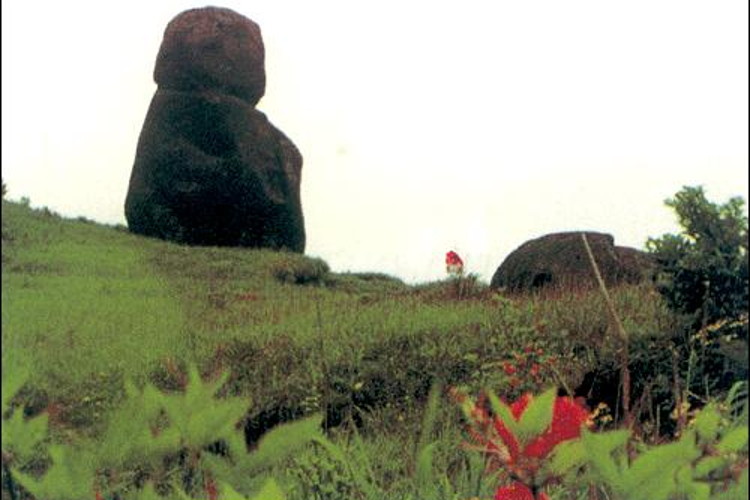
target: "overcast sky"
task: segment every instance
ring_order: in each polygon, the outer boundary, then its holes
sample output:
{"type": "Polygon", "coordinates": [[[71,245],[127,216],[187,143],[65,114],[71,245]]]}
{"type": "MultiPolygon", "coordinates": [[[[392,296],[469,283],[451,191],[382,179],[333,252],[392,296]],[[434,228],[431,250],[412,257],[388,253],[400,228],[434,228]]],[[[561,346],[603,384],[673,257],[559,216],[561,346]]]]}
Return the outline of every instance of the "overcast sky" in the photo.
{"type": "MultiPolygon", "coordinates": [[[[504,258],[525,241],[550,232],[587,229],[612,233],[618,244],[642,248],[648,237],[678,230],[673,213],[662,203],[685,185],[704,185],[711,200],[722,201],[748,191],[748,0],[437,1],[249,0],[220,2],[259,23],[266,48],[267,91],[258,107],[293,140],[303,154],[302,200],[308,238],[307,253],[324,258],[335,271],[377,271],[395,275],[411,282],[444,278],[444,253],[453,248],[464,257],[467,268],[487,281],[504,258]]],[[[124,223],[124,202],[140,129],[155,89],[152,70],[166,24],[181,11],[207,4],[185,0],[134,1],[2,0],[2,174],[11,199],[29,197],[33,206],[46,206],[66,216],[84,216],[104,223],[124,223]]]]}

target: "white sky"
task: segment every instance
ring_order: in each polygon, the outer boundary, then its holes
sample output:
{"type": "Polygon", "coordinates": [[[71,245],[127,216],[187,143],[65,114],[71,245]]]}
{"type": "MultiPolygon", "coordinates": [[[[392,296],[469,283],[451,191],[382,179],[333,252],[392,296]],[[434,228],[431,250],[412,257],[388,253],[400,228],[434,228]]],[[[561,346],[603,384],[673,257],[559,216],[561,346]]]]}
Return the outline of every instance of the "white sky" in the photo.
{"type": "MultiPolygon", "coordinates": [[[[674,215],[662,203],[685,185],[704,185],[711,200],[722,201],[748,191],[748,0],[494,1],[320,0],[316,1],[250,0],[219,2],[260,23],[266,48],[267,91],[258,108],[296,143],[303,155],[302,199],[308,237],[307,253],[324,258],[337,271],[380,271],[414,282],[444,278],[444,253],[453,248],[463,256],[468,269],[488,281],[501,261],[524,241],[550,232],[585,229],[612,232],[617,244],[642,248],[647,237],[677,230],[674,215]]],[[[133,1],[51,1],[2,0],[2,174],[12,200],[27,195],[34,206],[46,206],[66,216],[84,216],[106,223],[125,222],[123,207],[138,136],[155,89],[152,70],[165,26],[180,11],[207,4],[185,0],[133,1]]]]}

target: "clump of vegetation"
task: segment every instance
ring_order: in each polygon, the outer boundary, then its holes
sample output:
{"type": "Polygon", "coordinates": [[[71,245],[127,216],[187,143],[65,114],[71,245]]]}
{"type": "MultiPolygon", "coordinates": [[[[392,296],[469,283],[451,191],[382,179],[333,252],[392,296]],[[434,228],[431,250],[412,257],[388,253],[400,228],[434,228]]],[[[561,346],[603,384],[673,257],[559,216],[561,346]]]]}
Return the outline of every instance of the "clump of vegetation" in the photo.
{"type": "Polygon", "coordinates": [[[322,284],[330,271],[328,264],[321,259],[307,257],[289,253],[287,254],[273,266],[273,275],[280,281],[284,283],[301,285],[312,284],[322,284]]]}
{"type": "MultiPolygon", "coordinates": [[[[673,375],[671,379],[678,429],[684,426],[687,410],[692,406],[706,404],[711,398],[727,391],[739,379],[747,379],[748,301],[748,217],[743,213],[744,201],[737,196],[724,203],[709,202],[702,187],[685,187],[665,204],[675,210],[682,229],[680,234],[668,234],[648,241],[647,246],[655,257],[659,268],[657,276],[657,289],[667,304],[681,319],[682,326],[673,334],[673,345],[668,347],[672,356],[662,356],[662,365],[671,363],[673,375]]],[[[658,371],[668,373],[665,367],[658,371]]]]}
{"type": "Polygon", "coordinates": [[[748,218],[743,214],[744,200],[738,197],[732,198],[725,203],[719,204],[708,201],[702,187],[686,187],[673,198],[667,200],[666,204],[675,210],[683,230],[680,235],[668,234],[648,241],[647,246],[655,257],[660,268],[658,289],[672,309],[681,313],[694,315],[696,323],[702,327],[723,320],[736,320],[747,316],[748,306],[748,218]]]}

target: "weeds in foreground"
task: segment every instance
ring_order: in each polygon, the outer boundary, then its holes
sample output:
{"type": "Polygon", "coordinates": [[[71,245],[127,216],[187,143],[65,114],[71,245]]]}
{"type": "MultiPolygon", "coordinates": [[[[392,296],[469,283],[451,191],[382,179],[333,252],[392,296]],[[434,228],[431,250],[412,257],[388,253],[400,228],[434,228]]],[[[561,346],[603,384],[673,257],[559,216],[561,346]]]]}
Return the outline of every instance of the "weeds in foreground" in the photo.
{"type": "Polygon", "coordinates": [[[596,433],[590,431],[590,413],[567,397],[556,397],[554,388],[536,397],[527,394],[509,406],[490,392],[476,403],[461,394],[457,394],[469,424],[470,445],[486,456],[487,472],[501,481],[493,497],[497,500],[548,500],[552,496],[558,498],[577,498],[577,492],[589,492],[588,499],[605,498],[610,500],[733,499],[747,498],[748,490],[747,446],[748,442],[748,407],[746,398],[740,415],[728,411],[731,401],[724,405],[710,404],[696,414],[689,428],[677,441],[659,446],[647,446],[637,441],[631,431],[627,429],[596,433]]]}
{"type": "Polygon", "coordinates": [[[279,499],[284,497],[280,488],[268,473],[269,469],[300,449],[320,434],[321,417],[314,416],[278,427],[266,434],[252,453],[247,452],[243,435],[236,425],[246,414],[248,402],[245,398],[234,397],[217,399],[216,395],[227,379],[226,373],[213,381],[203,382],[196,369],[191,368],[184,393],[165,394],[149,384],[140,389],[128,383],[125,401],[108,416],[105,433],[98,440],[81,440],[68,444],[49,444],[47,416],[24,420],[20,409],[10,409],[11,396],[25,383],[21,370],[3,376],[3,413],[11,412],[12,416],[3,426],[2,443],[4,488],[12,498],[18,498],[22,490],[41,500],[80,500],[86,498],[146,499],[151,498],[195,498],[205,494],[208,499],[228,498],[279,499]],[[39,468],[40,459],[46,466],[39,468]]]}

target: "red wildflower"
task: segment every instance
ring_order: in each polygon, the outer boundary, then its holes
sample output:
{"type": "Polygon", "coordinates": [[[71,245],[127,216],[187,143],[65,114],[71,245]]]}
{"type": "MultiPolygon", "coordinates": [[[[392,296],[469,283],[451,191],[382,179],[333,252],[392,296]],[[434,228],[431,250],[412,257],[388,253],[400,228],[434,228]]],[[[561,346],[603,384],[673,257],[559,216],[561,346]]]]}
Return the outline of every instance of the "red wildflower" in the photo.
{"type": "Polygon", "coordinates": [[[516,368],[510,363],[509,362],[505,362],[503,366],[504,370],[507,375],[512,375],[516,372],[516,368]]]}
{"type": "Polygon", "coordinates": [[[449,274],[461,274],[463,270],[464,263],[460,257],[457,253],[453,251],[449,251],[446,255],[446,269],[449,274]]]}
{"type": "MultiPolygon", "coordinates": [[[[499,435],[509,450],[512,462],[524,461],[530,458],[543,458],[549,454],[556,445],[564,441],[580,437],[581,428],[586,422],[588,418],[588,412],[581,406],[567,397],[559,397],[554,401],[552,422],[546,431],[525,446],[523,452],[519,454],[519,444],[517,438],[510,433],[500,419],[496,419],[495,427],[499,435]]],[[[511,404],[510,408],[514,418],[519,421],[531,399],[531,395],[527,393],[518,400],[511,404]]]]}
{"type": "MultiPolygon", "coordinates": [[[[474,443],[482,445],[489,459],[488,470],[500,471],[499,479],[508,485],[499,487],[496,491],[495,500],[550,500],[543,492],[533,493],[554,478],[539,476],[540,467],[543,461],[559,443],[580,437],[581,429],[584,425],[588,425],[589,414],[582,404],[567,397],[556,397],[553,403],[551,423],[541,434],[531,437],[529,442],[523,442],[506,427],[499,415],[494,415],[486,408],[486,404],[474,405],[470,414],[475,426],[469,429],[474,443]]],[[[511,418],[518,423],[534,398],[530,393],[526,393],[508,406],[511,418]]],[[[511,377],[511,381],[517,377],[511,377]]]]}
{"type": "Polygon", "coordinates": [[[530,370],[530,374],[533,376],[531,377],[537,377],[539,374],[540,369],[540,365],[539,365],[535,363],[531,366],[530,370]]]}
{"type": "Polygon", "coordinates": [[[498,488],[495,494],[494,500],[548,500],[546,493],[541,493],[535,498],[531,490],[525,485],[519,482],[515,482],[510,486],[498,488]]]}
{"type": "Polygon", "coordinates": [[[541,435],[525,447],[524,454],[528,457],[535,457],[542,458],[548,455],[558,443],[580,437],[581,429],[583,425],[587,422],[589,415],[585,408],[567,397],[558,397],[555,401],[553,409],[553,418],[550,427],[541,435]]]}
{"type": "Polygon", "coordinates": [[[463,261],[457,253],[453,251],[449,251],[446,255],[446,264],[456,264],[463,265],[463,261]]]}

